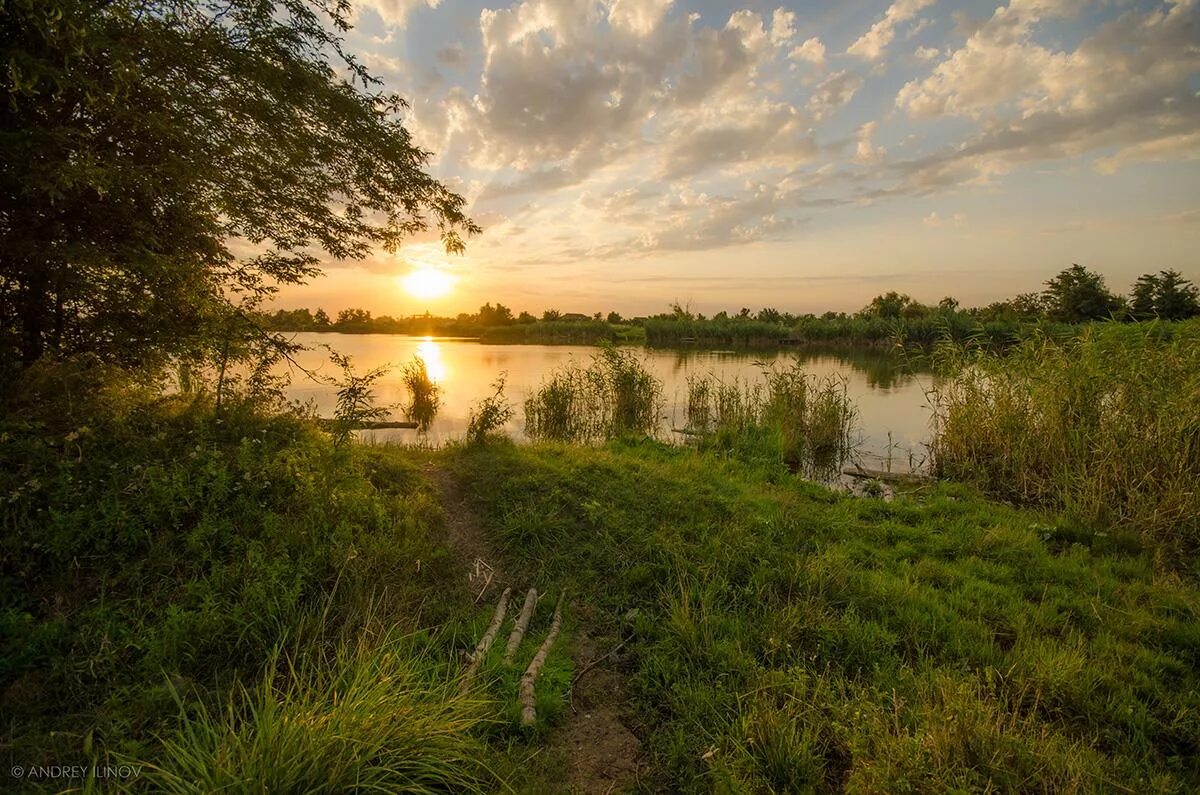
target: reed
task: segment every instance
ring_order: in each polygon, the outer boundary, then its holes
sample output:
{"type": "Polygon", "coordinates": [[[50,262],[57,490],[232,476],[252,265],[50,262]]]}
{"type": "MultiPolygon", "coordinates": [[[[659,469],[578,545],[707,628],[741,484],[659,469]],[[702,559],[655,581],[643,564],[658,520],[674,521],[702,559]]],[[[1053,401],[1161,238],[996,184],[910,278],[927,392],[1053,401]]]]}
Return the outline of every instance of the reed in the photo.
{"type": "Polygon", "coordinates": [[[973,482],[991,494],[1013,501],[1062,509],[1096,532],[1113,527],[1136,533],[1174,559],[1200,552],[1200,374],[1200,322],[1086,327],[1077,339],[1064,342],[1044,336],[1026,341],[1003,356],[944,346],[937,354],[943,368],[954,374],[934,387],[930,394],[935,411],[934,467],[939,475],[973,482]]]}
{"type": "Polygon", "coordinates": [[[728,451],[744,458],[782,461],[790,470],[817,476],[830,475],[850,455],[857,412],[849,398],[845,379],[832,376],[821,378],[806,372],[801,361],[785,368],[760,363],[763,381],[753,382],[736,379],[727,383],[711,375],[694,375],[688,377],[687,428],[702,448],[728,451]]]}
{"type": "Polygon", "coordinates": [[[441,404],[441,387],[430,378],[425,361],[420,356],[415,356],[412,360],[404,365],[401,371],[401,378],[410,393],[410,400],[404,411],[408,420],[417,422],[419,431],[427,430],[436,416],[441,404]]]}
{"type": "Polygon", "coordinates": [[[585,368],[575,361],[556,370],[524,404],[526,433],[530,438],[587,443],[629,435],[655,436],[659,429],[659,419],[663,402],[661,381],[647,371],[631,352],[610,346],[602,346],[585,368]]]}

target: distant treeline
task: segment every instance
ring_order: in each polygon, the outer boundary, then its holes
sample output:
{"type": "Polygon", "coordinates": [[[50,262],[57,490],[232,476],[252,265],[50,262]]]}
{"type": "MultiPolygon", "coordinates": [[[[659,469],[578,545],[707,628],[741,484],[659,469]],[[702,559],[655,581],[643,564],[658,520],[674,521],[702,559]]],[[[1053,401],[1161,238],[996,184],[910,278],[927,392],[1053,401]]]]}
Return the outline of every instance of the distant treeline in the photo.
{"type": "Polygon", "coordinates": [[[260,319],[267,328],[278,331],[317,331],[475,337],[493,343],[563,343],[630,342],[664,346],[684,345],[746,347],[770,347],[794,344],[912,345],[927,346],[943,338],[1003,346],[1034,334],[1069,335],[1079,324],[1100,321],[1129,322],[1154,319],[1181,320],[1200,315],[1200,294],[1195,286],[1174,269],[1143,275],[1135,282],[1128,297],[1111,292],[1100,275],[1076,264],[1047,281],[1044,292],[1027,293],[982,307],[961,308],[957,299],[945,297],[936,305],[928,305],[894,291],[879,295],[857,313],[832,312],[797,315],[766,307],[754,314],[748,307],[733,315],[723,311],[708,317],[675,303],[671,312],[627,319],[614,312],[587,315],[546,310],[540,318],[524,311],[517,314],[504,305],[487,303],[475,313],[463,313],[454,318],[420,315],[401,318],[377,316],[363,309],[345,309],[332,318],[320,309],[279,310],[260,319]]]}

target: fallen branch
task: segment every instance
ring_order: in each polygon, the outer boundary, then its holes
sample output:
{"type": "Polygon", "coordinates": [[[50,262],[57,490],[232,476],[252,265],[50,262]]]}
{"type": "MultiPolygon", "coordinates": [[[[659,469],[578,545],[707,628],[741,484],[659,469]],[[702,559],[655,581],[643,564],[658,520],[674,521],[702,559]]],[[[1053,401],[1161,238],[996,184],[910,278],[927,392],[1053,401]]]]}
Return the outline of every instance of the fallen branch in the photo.
{"type": "Polygon", "coordinates": [[[625,645],[625,641],[622,640],[606,653],[600,657],[595,659],[582,669],[572,680],[568,689],[568,700],[571,706],[573,712],[577,712],[574,706],[573,699],[573,694],[575,686],[583,677],[586,674],[617,652],[625,645]]]}
{"type": "Polygon", "coordinates": [[[472,655],[460,689],[465,692],[468,688],[478,666],[489,650],[493,643],[503,622],[506,613],[511,590],[507,587],[503,592],[498,603],[494,616],[487,630],[477,645],[472,655]]]}
{"type": "Polygon", "coordinates": [[[908,483],[919,484],[934,481],[933,477],[919,473],[896,473],[873,469],[869,469],[855,465],[844,468],[842,471],[845,475],[857,478],[872,479],[901,483],[908,483]]]}
{"type": "Polygon", "coordinates": [[[408,421],[345,421],[334,419],[320,418],[315,421],[321,428],[333,428],[342,423],[352,429],[374,430],[379,429],[419,429],[419,423],[408,421]]]}
{"type": "Polygon", "coordinates": [[[507,643],[504,660],[507,665],[511,663],[517,649],[523,638],[535,607],[537,599],[537,592],[535,588],[530,588],[526,596],[522,610],[518,618],[507,643]]]}
{"type": "Polygon", "coordinates": [[[534,723],[536,716],[534,703],[535,695],[535,681],[556,638],[560,628],[564,591],[558,601],[548,635],[523,675],[520,684],[520,699],[522,706],[522,725],[528,725],[534,723]]]}

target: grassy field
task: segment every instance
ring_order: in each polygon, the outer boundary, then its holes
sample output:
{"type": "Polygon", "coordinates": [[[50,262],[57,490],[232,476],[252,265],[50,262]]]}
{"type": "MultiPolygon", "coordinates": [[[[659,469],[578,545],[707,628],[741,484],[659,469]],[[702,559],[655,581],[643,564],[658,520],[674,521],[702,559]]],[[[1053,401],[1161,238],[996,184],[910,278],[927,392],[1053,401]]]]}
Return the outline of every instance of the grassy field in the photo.
{"type": "Polygon", "coordinates": [[[450,463],[480,500],[479,507],[510,565],[550,587],[569,583],[593,612],[594,631],[632,643],[627,668],[639,727],[653,761],[652,789],[707,792],[900,791],[1192,792],[1200,785],[1200,603],[1195,586],[1156,571],[1151,558],[1127,540],[1082,533],[1052,517],[991,504],[962,487],[941,485],[888,502],[842,497],[784,475],[771,484],[761,471],[649,442],[601,448],[496,446],[452,452],[450,463]]]}
{"type": "MultiPolygon", "coordinates": [[[[698,381],[688,423],[705,432],[684,448],[640,437],[659,393],[631,359],[609,347],[586,369],[565,370],[530,401],[549,441],[521,447],[493,435],[511,408],[498,392],[474,412],[469,442],[437,451],[360,444],[232,392],[219,416],[205,392],[164,395],[159,385],[86,369],[32,375],[5,407],[0,446],[0,750],[9,765],[133,764],[142,775],[106,785],[140,791],[210,791],[565,792],[567,692],[575,674],[572,646],[584,634],[600,649],[624,648],[610,663],[624,684],[620,710],[642,743],[641,790],[701,792],[894,791],[1195,792],[1200,781],[1200,591],[1173,534],[1130,527],[1049,499],[1038,509],[1007,506],[965,484],[928,485],[885,500],[835,494],[796,475],[785,440],[810,445],[853,417],[843,394],[796,371],[782,371],[743,418],[698,381]],[[496,591],[480,602],[453,525],[472,522],[507,583],[546,594],[511,665],[498,642],[463,689],[464,659],[490,622],[496,591]],[[570,590],[563,631],[538,682],[536,723],[523,727],[516,695],[521,672],[540,644],[558,596],[570,590]],[[558,433],[579,394],[604,402],[593,434],[558,433]]],[[[949,416],[988,432],[1038,414],[999,411],[1032,382],[1054,395],[1075,393],[1080,380],[1128,393],[1138,378],[1103,381],[1103,367],[1139,361],[1150,374],[1191,349],[1187,332],[1175,329],[1162,340],[1109,340],[1133,353],[1065,355],[1062,383],[1035,368],[975,361],[973,374],[1009,373],[1011,390],[955,381],[968,399],[948,406],[949,416]]],[[[1169,464],[1187,467],[1187,457],[1161,440],[1189,437],[1186,366],[1145,404],[1169,464]]],[[[1050,401],[1045,409],[1084,450],[1110,425],[1084,422],[1050,401]]],[[[1126,472],[1155,458],[1141,449],[1126,472]]],[[[31,791],[63,788],[24,778],[31,791]]]]}

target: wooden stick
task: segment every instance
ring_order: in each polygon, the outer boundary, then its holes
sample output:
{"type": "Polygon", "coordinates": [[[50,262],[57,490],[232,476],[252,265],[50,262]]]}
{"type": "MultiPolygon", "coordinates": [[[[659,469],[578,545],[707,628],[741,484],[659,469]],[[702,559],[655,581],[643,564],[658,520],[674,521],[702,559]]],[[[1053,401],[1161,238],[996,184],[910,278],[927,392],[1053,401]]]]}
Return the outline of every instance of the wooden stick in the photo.
{"type": "MultiPolygon", "coordinates": [[[[355,421],[348,424],[351,429],[415,429],[419,428],[419,423],[410,421],[355,421]]],[[[340,421],[335,419],[323,418],[317,419],[318,425],[322,427],[335,427],[340,421]]]]}
{"type": "Polygon", "coordinates": [[[522,725],[528,725],[534,723],[536,716],[534,703],[535,697],[535,681],[556,638],[561,624],[561,616],[564,593],[558,600],[549,633],[528,667],[522,677],[520,685],[520,700],[522,704],[522,725]]]}
{"type": "Polygon", "coordinates": [[[511,664],[516,651],[523,638],[535,607],[537,599],[537,592],[535,588],[530,588],[526,596],[522,610],[517,620],[507,643],[504,660],[506,664],[511,664]]]}
{"type": "Polygon", "coordinates": [[[494,616],[487,630],[477,645],[472,655],[460,689],[465,692],[468,688],[478,666],[489,650],[494,641],[503,622],[506,613],[511,590],[507,587],[503,592],[498,603],[494,616]]]}
{"type": "Polygon", "coordinates": [[[916,473],[894,473],[881,470],[869,469],[854,465],[843,469],[842,473],[851,477],[903,483],[927,483],[935,480],[932,476],[916,473]]]}

